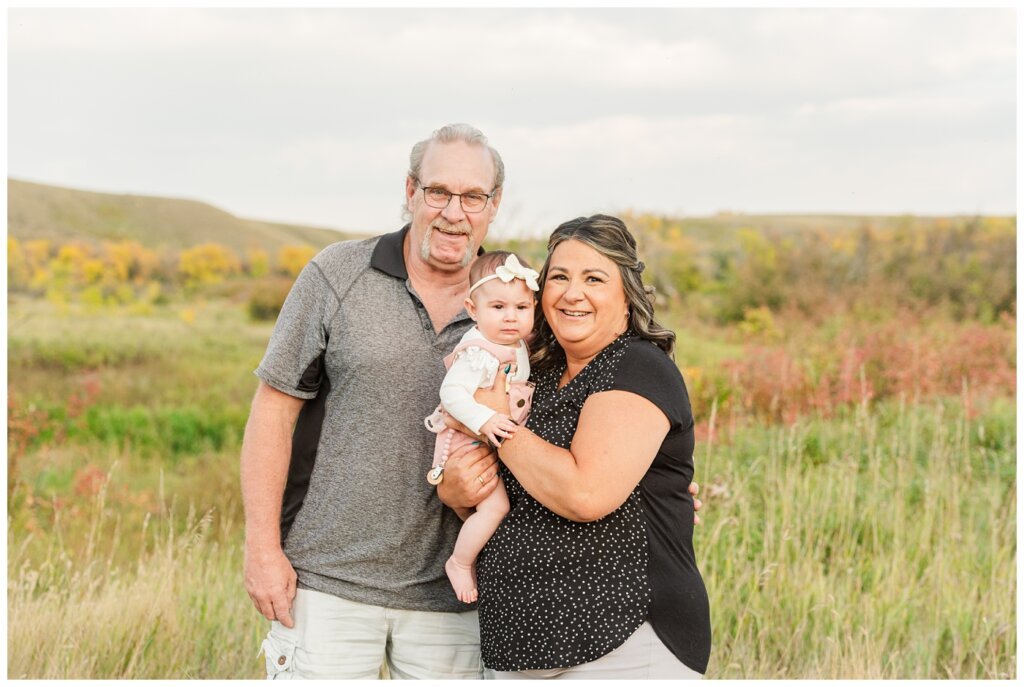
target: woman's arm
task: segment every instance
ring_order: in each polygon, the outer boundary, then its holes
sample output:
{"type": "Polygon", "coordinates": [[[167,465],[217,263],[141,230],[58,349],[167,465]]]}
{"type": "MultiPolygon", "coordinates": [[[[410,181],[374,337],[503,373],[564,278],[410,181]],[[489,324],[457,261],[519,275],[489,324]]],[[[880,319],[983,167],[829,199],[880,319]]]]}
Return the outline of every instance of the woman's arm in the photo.
{"type": "Polygon", "coordinates": [[[574,521],[592,521],[607,515],[623,504],[649,468],[670,428],[669,419],[651,401],[630,392],[616,390],[597,393],[587,399],[582,409],[574,438],[569,450],[552,445],[523,427],[499,447],[499,456],[531,496],[558,515],[574,521]]]}

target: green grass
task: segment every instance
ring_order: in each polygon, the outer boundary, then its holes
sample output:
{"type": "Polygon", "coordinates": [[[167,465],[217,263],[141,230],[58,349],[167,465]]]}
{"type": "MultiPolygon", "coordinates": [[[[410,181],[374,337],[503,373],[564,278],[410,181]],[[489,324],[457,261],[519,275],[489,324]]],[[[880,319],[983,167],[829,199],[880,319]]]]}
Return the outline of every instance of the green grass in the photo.
{"type": "Polygon", "coordinates": [[[92,312],[81,306],[60,307],[43,300],[19,297],[9,299],[8,361],[12,376],[10,388],[23,403],[51,402],[59,405],[85,386],[97,391],[96,401],[128,407],[138,404],[246,408],[258,381],[251,373],[260,361],[274,322],[251,322],[242,306],[228,301],[172,304],[147,315],[133,314],[127,309],[92,312]]]}
{"type": "MultiPolygon", "coordinates": [[[[10,300],[8,567],[8,665],[11,678],[256,678],[262,675],[262,659],[255,656],[265,628],[241,585],[243,524],[238,487],[238,443],[256,381],[252,375],[272,326],[249,321],[242,305],[228,301],[166,306],[149,315],[61,308],[39,300],[10,300]],[[84,362],[75,357],[80,350],[92,351],[84,362]]],[[[694,544],[712,604],[713,645],[708,678],[1015,678],[1016,406],[1011,388],[1003,396],[966,405],[958,398],[897,399],[840,409],[829,419],[806,417],[788,426],[749,421],[718,429],[719,438],[699,441],[694,462],[706,505],[694,544]]],[[[680,366],[705,370],[741,349],[740,338],[696,321],[680,331],[680,366]]]]}
{"type": "Polygon", "coordinates": [[[914,404],[889,403],[877,408],[860,407],[831,422],[806,420],[789,427],[751,427],[736,433],[730,447],[699,446],[696,473],[706,481],[707,525],[698,531],[695,544],[710,594],[715,641],[710,676],[734,678],[1010,678],[1015,676],[1016,444],[1012,402],[998,403],[972,422],[955,401],[914,404]],[[1002,428],[984,438],[986,426],[1002,428]]]}

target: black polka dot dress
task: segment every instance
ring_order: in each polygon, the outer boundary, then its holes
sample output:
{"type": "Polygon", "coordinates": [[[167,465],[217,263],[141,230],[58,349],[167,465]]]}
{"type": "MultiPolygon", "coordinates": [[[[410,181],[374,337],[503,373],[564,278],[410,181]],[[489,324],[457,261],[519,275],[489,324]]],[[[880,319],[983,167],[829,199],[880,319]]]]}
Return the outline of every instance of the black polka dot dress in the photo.
{"type": "MultiPolygon", "coordinates": [[[[679,372],[667,355],[650,343],[628,332],[611,343],[560,390],[557,385],[565,367],[564,361],[534,375],[533,411],[526,426],[544,440],[563,448],[570,448],[582,407],[592,393],[637,386],[664,386],[659,376],[675,374],[686,408],[673,398],[674,409],[665,410],[673,424],[665,443],[680,456],[658,455],[649,473],[618,509],[597,521],[580,523],[560,517],[533,499],[504,465],[501,470],[510,500],[511,510],[478,558],[479,611],[482,657],[488,669],[510,671],[570,667],[595,660],[621,646],[648,618],[666,645],[688,666],[704,673],[710,644],[707,598],[692,555],[692,500],[685,492],[692,475],[692,419],[679,372]],[[657,615],[673,618],[679,612],[695,612],[707,635],[697,639],[696,659],[681,655],[655,621],[657,615]],[[659,462],[672,462],[674,476],[654,475],[660,489],[673,491],[673,498],[665,504],[644,486],[653,471],[657,474],[659,462]],[[696,591],[697,608],[660,593],[665,581],[670,587],[689,586],[696,591]],[[663,565],[664,549],[674,558],[686,547],[698,590],[686,570],[680,575],[677,564],[663,565]],[[662,509],[667,504],[677,516],[650,518],[649,509],[662,509]],[[688,516],[689,524],[680,532],[653,532],[652,522],[660,525],[658,529],[677,528],[688,516]],[[666,605],[659,614],[653,614],[654,606],[666,605]],[[680,436],[689,434],[689,442],[678,443],[680,436]]],[[[684,627],[685,642],[692,642],[694,634],[684,627]]]]}

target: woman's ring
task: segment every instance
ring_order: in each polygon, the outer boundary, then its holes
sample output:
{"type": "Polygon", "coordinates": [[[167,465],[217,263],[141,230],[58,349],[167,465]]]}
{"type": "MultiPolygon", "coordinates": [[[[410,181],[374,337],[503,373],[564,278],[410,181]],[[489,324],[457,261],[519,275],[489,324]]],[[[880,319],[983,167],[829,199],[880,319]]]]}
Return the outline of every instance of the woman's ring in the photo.
{"type": "Polygon", "coordinates": [[[478,480],[481,484],[481,485],[485,484],[485,479],[484,481],[483,475],[478,475],[478,480]]]}

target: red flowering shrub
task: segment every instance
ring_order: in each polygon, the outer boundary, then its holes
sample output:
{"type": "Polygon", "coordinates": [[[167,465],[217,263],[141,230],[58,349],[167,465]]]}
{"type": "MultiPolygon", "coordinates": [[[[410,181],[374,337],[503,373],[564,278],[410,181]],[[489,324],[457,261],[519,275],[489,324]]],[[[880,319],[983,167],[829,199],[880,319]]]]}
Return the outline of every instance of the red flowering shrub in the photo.
{"type": "Polygon", "coordinates": [[[757,417],[790,423],[803,414],[831,415],[836,408],[886,398],[917,398],[946,395],[982,396],[1016,394],[1015,350],[1015,328],[1012,316],[997,324],[935,324],[898,318],[879,323],[852,322],[833,336],[791,336],[778,345],[747,345],[743,356],[725,361],[716,373],[705,375],[693,400],[699,414],[706,415],[715,400],[720,416],[757,417]]]}

